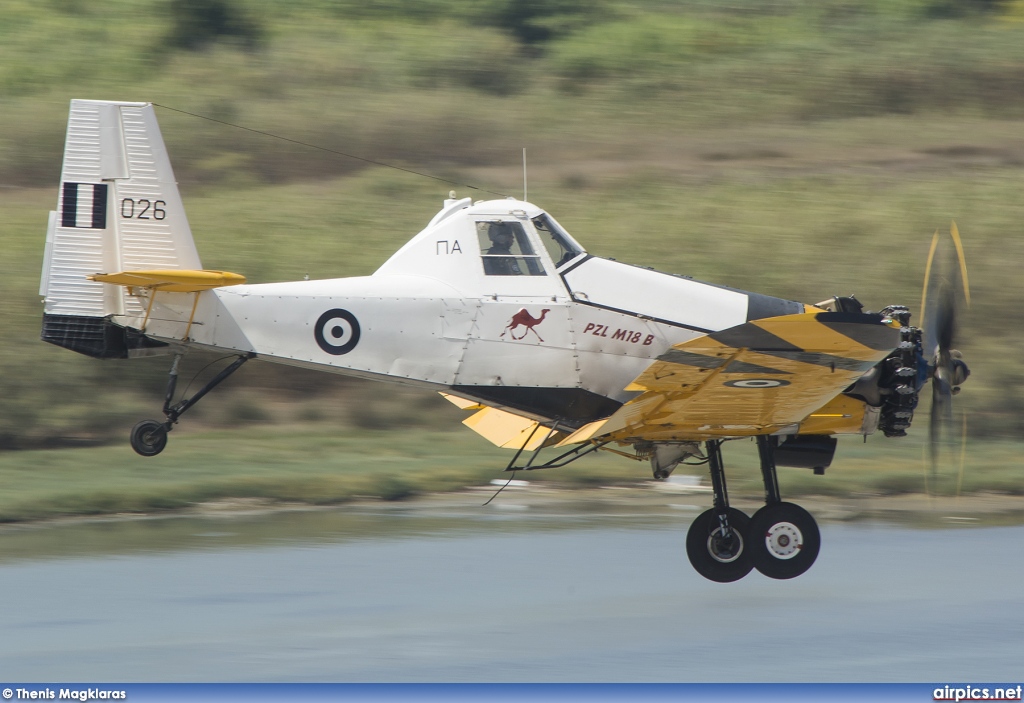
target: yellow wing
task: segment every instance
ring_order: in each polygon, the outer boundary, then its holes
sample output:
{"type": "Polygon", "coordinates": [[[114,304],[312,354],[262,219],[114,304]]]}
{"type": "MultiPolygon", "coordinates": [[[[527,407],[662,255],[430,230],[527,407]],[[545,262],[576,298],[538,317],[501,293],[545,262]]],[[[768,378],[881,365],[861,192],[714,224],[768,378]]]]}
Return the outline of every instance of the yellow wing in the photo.
{"type": "Polygon", "coordinates": [[[805,421],[896,348],[899,342],[900,323],[877,314],[812,312],[753,321],[674,346],[662,355],[625,389],[644,392],[608,418],[585,425],[560,443],[569,444],[596,438],[619,440],[691,441],[772,433],[805,421]]]}

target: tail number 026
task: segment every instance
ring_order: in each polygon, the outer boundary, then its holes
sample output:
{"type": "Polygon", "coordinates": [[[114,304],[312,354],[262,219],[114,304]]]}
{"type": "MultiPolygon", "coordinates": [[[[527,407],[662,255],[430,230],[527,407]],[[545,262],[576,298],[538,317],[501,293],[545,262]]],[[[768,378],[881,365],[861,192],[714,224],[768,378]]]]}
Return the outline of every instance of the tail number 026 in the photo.
{"type": "Polygon", "coordinates": [[[162,200],[151,201],[147,199],[136,199],[126,198],[121,201],[121,217],[125,219],[136,219],[145,220],[149,219],[162,220],[166,218],[166,202],[162,200]]]}

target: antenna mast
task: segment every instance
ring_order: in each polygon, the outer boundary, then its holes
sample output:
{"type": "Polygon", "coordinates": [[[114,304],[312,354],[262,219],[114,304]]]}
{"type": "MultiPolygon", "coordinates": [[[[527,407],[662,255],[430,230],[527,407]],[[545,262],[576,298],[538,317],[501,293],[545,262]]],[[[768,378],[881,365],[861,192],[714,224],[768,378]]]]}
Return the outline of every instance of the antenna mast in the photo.
{"type": "Polygon", "coordinates": [[[528,200],[527,195],[527,178],[526,155],[526,149],[527,148],[523,147],[523,187],[524,193],[523,200],[526,201],[528,200]]]}

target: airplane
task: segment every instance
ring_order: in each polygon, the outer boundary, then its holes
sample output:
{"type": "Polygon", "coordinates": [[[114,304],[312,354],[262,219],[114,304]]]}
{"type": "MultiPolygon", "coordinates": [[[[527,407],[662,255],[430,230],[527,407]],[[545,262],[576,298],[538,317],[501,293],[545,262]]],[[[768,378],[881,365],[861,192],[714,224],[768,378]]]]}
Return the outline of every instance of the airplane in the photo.
{"type": "MultiPolygon", "coordinates": [[[[909,308],[895,304],[870,313],[852,296],[835,296],[813,305],[707,283],[590,254],[547,211],[515,198],[474,201],[451,193],[429,223],[369,276],[248,285],[241,274],[202,267],[152,103],[71,100],[57,208],[49,217],[40,292],[45,302],[41,340],[97,359],[127,359],[155,355],[172,356],[162,420],[144,420],[131,429],[131,447],[143,457],[160,454],[181,415],[251,358],[434,390],[471,415],[463,423],[500,447],[517,450],[507,470],[554,468],[601,449],[651,463],[654,479],[666,479],[680,464],[706,464],[711,477],[713,505],[694,520],[685,539],[689,560],[700,576],[723,583],[739,580],[755,569],[773,579],[790,579],[807,571],[818,556],[821,535],[812,515],[780,496],[777,466],[796,466],[823,473],[832,461],[839,435],[906,435],[923,387],[931,380],[933,445],[951,400],[970,372],[953,345],[959,296],[946,273],[934,275],[925,329],[912,326],[909,308]],[[756,440],[765,493],[764,505],[751,516],[730,506],[720,445],[740,437],[756,440]],[[236,359],[190,398],[174,401],[180,359],[191,350],[230,351],[236,359]],[[537,458],[547,447],[561,453],[550,459],[537,458]]],[[[955,225],[951,231],[968,297],[962,247],[955,225]]],[[[930,272],[939,239],[936,232],[927,264],[930,272]]]]}

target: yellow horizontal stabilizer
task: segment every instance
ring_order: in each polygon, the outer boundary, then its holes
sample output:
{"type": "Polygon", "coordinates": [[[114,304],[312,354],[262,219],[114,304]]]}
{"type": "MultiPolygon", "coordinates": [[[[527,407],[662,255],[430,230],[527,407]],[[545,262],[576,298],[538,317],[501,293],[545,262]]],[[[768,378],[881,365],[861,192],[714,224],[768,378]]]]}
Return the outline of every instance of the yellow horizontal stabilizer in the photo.
{"type": "Polygon", "coordinates": [[[538,427],[538,423],[527,418],[492,407],[486,407],[463,421],[464,424],[499,447],[517,449],[522,448],[529,451],[539,449],[548,437],[550,431],[544,427],[538,427]]]}
{"type": "Polygon", "coordinates": [[[98,273],[88,277],[90,280],[124,286],[156,289],[169,292],[197,292],[220,287],[242,284],[246,282],[245,277],[235,273],[213,270],[172,270],[148,270],[111,273],[98,273]]]}

